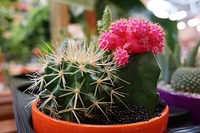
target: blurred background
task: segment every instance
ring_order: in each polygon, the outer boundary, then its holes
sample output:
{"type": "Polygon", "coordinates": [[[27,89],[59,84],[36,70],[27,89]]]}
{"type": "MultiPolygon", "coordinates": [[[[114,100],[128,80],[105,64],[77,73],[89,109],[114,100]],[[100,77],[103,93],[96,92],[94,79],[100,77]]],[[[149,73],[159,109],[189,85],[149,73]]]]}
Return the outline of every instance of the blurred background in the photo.
{"type": "Polygon", "coordinates": [[[133,1],[129,0],[122,2],[118,0],[49,0],[1,0],[0,5],[0,46],[1,62],[3,61],[11,63],[24,64],[30,62],[35,53],[37,55],[38,50],[42,50],[47,44],[55,43],[60,41],[67,37],[78,38],[90,37],[96,33],[96,22],[100,18],[105,5],[110,5],[113,15],[113,19],[124,17],[146,17],[152,21],[160,23],[164,27],[166,35],[166,42],[172,49],[177,43],[181,45],[183,56],[184,57],[189,49],[196,43],[200,35],[200,0],[194,0],[190,1],[184,0],[179,0],[175,1],[171,0],[135,0],[133,1]]]}
{"type": "MultiPolygon", "coordinates": [[[[59,44],[63,39],[70,38],[76,39],[91,38],[97,34],[96,24],[98,19],[100,19],[104,8],[107,4],[111,7],[113,19],[124,17],[144,17],[163,26],[166,34],[165,39],[167,47],[173,52],[178,44],[181,49],[181,62],[185,59],[189,50],[198,42],[200,35],[200,0],[1,0],[0,3],[0,108],[4,108],[3,112],[0,111],[0,132],[4,132],[2,127],[7,125],[11,131],[4,131],[7,132],[16,132],[15,121],[12,114],[12,106],[3,106],[5,103],[12,104],[12,96],[8,86],[9,82],[8,75],[16,75],[40,69],[40,66],[37,60],[37,54],[48,52],[47,48],[53,44],[59,44]],[[5,115],[6,110],[8,110],[6,118],[1,117],[5,115]]],[[[200,59],[200,50],[198,53],[198,59],[200,59]]]]}

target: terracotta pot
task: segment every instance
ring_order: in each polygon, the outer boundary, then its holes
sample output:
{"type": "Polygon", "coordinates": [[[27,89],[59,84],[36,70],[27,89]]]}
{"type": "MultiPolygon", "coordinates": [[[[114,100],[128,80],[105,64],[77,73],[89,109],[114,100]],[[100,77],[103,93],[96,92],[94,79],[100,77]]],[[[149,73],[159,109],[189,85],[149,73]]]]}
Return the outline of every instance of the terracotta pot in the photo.
{"type": "Polygon", "coordinates": [[[85,124],[81,124],[65,121],[58,120],[51,117],[39,111],[37,107],[36,108],[37,101],[35,101],[32,106],[32,117],[34,129],[36,133],[164,133],[166,130],[168,118],[169,109],[167,105],[163,111],[160,117],[156,117],[149,120],[149,121],[133,123],[129,124],[109,125],[99,125],[85,124]]]}
{"type": "Polygon", "coordinates": [[[200,108],[200,98],[191,96],[190,95],[186,95],[181,93],[177,93],[175,92],[169,91],[162,89],[158,88],[159,94],[160,92],[160,97],[170,106],[178,107],[181,108],[189,110],[191,115],[192,121],[196,124],[200,124],[200,114],[199,116],[200,108]]]}

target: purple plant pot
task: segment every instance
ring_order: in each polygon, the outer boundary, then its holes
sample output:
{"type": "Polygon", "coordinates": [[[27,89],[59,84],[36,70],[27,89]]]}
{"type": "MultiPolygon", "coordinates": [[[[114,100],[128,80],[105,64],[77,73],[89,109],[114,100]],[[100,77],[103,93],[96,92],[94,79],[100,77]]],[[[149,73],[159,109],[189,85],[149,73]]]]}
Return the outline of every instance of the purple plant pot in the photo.
{"type": "Polygon", "coordinates": [[[200,124],[200,98],[193,97],[191,96],[178,93],[165,90],[161,89],[158,88],[158,92],[160,93],[161,100],[162,99],[170,106],[178,107],[181,108],[189,110],[192,118],[192,121],[196,124],[200,124]]]}

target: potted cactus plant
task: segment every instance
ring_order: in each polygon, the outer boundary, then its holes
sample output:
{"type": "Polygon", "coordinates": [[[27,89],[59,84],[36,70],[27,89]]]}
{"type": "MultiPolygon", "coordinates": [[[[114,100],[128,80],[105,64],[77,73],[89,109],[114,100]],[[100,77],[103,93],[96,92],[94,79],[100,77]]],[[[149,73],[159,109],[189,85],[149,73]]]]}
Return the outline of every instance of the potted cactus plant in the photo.
{"type": "Polygon", "coordinates": [[[166,131],[168,116],[168,106],[162,102],[156,89],[160,72],[160,68],[154,55],[162,51],[164,44],[164,35],[163,30],[158,24],[154,24],[147,20],[142,18],[119,19],[111,23],[110,11],[108,7],[104,11],[102,20],[98,22],[99,36],[97,40],[92,41],[88,44],[83,41],[75,41],[71,40],[65,41],[59,47],[55,46],[51,53],[45,56],[40,56],[44,64],[44,69],[41,73],[37,73],[32,77],[33,85],[28,89],[37,89],[39,93],[32,106],[32,117],[34,129],[36,133],[73,132],[79,133],[83,132],[92,133],[98,133],[109,132],[113,133],[146,132],[151,132],[158,133],[166,131]]]}
{"type": "Polygon", "coordinates": [[[198,49],[200,45],[200,41],[198,41],[196,45],[189,52],[186,59],[185,59],[183,63],[181,63],[180,58],[180,48],[178,44],[176,52],[172,52],[168,49],[159,56],[159,61],[161,65],[163,80],[163,81],[158,84],[158,91],[160,92],[161,98],[165,100],[168,105],[186,109],[190,111],[191,117],[193,122],[197,124],[200,124],[200,116],[196,114],[200,111],[199,105],[200,99],[200,70],[199,66],[195,66],[197,58],[196,60],[198,49]]]}

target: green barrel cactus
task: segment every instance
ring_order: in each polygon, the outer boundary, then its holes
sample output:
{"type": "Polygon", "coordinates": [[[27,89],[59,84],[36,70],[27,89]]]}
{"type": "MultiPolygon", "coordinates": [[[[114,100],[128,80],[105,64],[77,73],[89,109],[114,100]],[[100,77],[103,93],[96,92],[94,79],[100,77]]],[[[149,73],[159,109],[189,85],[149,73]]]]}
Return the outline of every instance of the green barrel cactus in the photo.
{"type": "Polygon", "coordinates": [[[83,114],[88,117],[90,117],[96,113],[103,113],[106,118],[105,110],[109,108],[114,102],[115,97],[119,98],[124,95],[122,94],[119,89],[115,88],[114,83],[117,77],[116,76],[117,66],[111,60],[110,56],[104,56],[105,51],[100,49],[96,48],[94,44],[87,46],[84,44],[68,43],[66,48],[57,50],[50,54],[42,58],[45,65],[44,72],[36,74],[34,79],[32,79],[34,83],[32,87],[36,87],[40,92],[38,96],[41,103],[38,108],[43,112],[53,117],[67,120],[80,122],[79,114],[83,114]]]}
{"type": "Polygon", "coordinates": [[[178,91],[182,91],[194,93],[200,93],[200,68],[186,67],[181,67],[183,68],[178,68],[173,74],[171,80],[171,85],[174,89],[178,91]]]}

